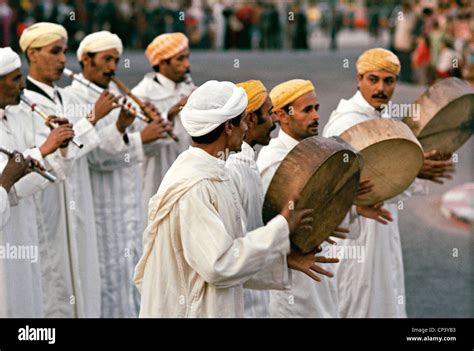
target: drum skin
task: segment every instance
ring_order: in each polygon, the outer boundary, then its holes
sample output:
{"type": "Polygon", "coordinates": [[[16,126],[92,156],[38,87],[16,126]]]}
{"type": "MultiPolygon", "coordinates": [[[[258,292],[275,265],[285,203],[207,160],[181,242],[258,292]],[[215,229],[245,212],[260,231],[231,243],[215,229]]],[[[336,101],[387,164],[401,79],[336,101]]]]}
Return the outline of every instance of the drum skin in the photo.
{"type": "Polygon", "coordinates": [[[366,121],[353,126],[341,134],[341,138],[358,150],[363,157],[364,163],[361,175],[361,181],[370,180],[373,185],[373,190],[369,193],[358,197],[354,204],[365,206],[375,204],[393,197],[401,193],[408,188],[415,179],[422,167],[424,159],[423,148],[406,124],[398,120],[382,118],[377,118],[366,121]]]}
{"type": "Polygon", "coordinates": [[[419,104],[420,116],[411,116],[403,118],[403,122],[408,125],[420,142],[426,152],[436,149],[440,154],[449,154],[455,152],[469,139],[473,132],[474,128],[474,90],[469,84],[458,78],[447,78],[438,81],[419,97],[415,100],[414,104],[419,104]]]}
{"type": "Polygon", "coordinates": [[[270,183],[265,199],[263,209],[263,219],[265,223],[280,213],[284,206],[293,206],[295,197],[299,198],[294,209],[314,208],[314,221],[311,233],[297,232],[291,236],[291,241],[303,254],[312,251],[326,239],[330,236],[342,221],[349,210],[357,193],[362,161],[356,151],[349,145],[339,138],[326,138],[314,136],[305,139],[295,146],[281,163],[270,183]]]}

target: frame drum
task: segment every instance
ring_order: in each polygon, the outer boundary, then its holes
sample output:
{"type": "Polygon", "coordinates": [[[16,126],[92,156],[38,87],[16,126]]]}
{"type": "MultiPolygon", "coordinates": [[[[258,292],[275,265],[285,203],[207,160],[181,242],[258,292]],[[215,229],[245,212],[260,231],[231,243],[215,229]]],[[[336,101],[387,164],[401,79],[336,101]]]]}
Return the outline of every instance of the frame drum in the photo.
{"type": "Polygon", "coordinates": [[[364,163],[360,180],[370,179],[373,185],[373,190],[369,193],[361,196],[354,203],[361,206],[372,205],[393,197],[401,193],[409,187],[416,177],[421,169],[424,161],[424,155],[422,147],[407,125],[398,120],[379,118],[366,121],[353,126],[341,134],[341,138],[358,150],[363,157],[364,163]]]}
{"type": "Polygon", "coordinates": [[[314,222],[311,234],[295,232],[291,237],[292,243],[305,253],[312,251],[327,238],[328,238],[342,221],[349,210],[357,193],[360,175],[361,160],[356,151],[349,145],[339,138],[326,138],[314,136],[305,139],[292,149],[280,165],[271,181],[265,197],[263,209],[263,219],[265,223],[280,213],[284,206],[290,206],[294,196],[299,196],[295,209],[314,208],[314,222]]]}
{"type": "Polygon", "coordinates": [[[436,149],[442,154],[449,154],[454,152],[458,149],[469,139],[473,132],[474,128],[474,89],[468,84],[462,80],[457,78],[447,78],[438,81],[433,85],[413,103],[419,105],[420,116],[406,116],[403,120],[411,129],[420,142],[426,152],[436,149]]]}

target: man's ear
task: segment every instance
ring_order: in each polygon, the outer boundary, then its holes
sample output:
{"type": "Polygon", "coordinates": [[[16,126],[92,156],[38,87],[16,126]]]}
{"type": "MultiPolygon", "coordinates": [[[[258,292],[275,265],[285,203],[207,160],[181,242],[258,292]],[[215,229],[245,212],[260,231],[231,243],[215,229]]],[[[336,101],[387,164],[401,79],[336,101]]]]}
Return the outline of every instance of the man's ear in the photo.
{"type": "Polygon", "coordinates": [[[286,112],[286,111],[282,109],[279,109],[274,112],[276,117],[276,120],[281,124],[288,124],[289,122],[289,116],[286,112]]]}
{"type": "Polygon", "coordinates": [[[364,79],[364,75],[359,73],[357,73],[357,86],[360,87],[360,83],[362,82],[362,79],[364,79]]]}
{"type": "Polygon", "coordinates": [[[25,56],[27,56],[30,63],[33,63],[37,61],[37,55],[39,51],[38,49],[32,48],[28,48],[25,53],[25,56]]]}
{"type": "Polygon", "coordinates": [[[224,126],[224,130],[227,136],[230,137],[232,133],[234,127],[231,122],[230,120],[229,120],[225,122],[224,126]]]}
{"type": "Polygon", "coordinates": [[[90,56],[85,53],[83,53],[81,59],[82,64],[83,62],[84,68],[87,65],[88,66],[90,62],[91,58],[90,56]]]}
{"type": "Polygon", "coordinates": [[[248,127],[248,129],[254,128],[258,123],[258,117],[255,112],[248,112],[246,116],[246,123],[248,127]]]}

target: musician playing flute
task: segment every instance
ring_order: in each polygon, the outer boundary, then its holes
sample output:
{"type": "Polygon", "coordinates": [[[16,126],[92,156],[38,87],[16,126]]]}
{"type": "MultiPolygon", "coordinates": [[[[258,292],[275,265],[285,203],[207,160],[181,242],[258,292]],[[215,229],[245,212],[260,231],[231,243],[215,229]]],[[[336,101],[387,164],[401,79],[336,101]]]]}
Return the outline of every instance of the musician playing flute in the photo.
{"type": "MultiPolygon", "coordinates": [[[[236,187],[238,196],[242,206],[242,222],[244,232],[249,232],[263,226],[262,212],[264,196],[264,191],[262,181],[256,163],[254,147],[258,145],[268,145],[271,139],[270,134],[276,127],[272,102],[266,88],[260,80],[250,80],[236,85],[245,89],[248,99],[246,122],[248,128],[242,146],[241,152],[230,155],[226,163],[227,168],[236,187]]],[[[249,318],[264,318],[270,316],[269,310],[270,290],[262,290],[244,289],[244,317],[249,318]]],[[[309,266],[302,266],[300,261],[296,261],[294,256],[288,256],[289,267],[294,268],[298,266],[299,270],[316,280],[320,280],[315,273],[326,275],[328,272],[313,263],[309,266]]],[[[336,260],[318,256],[314,258],[316,262],[325,263],[338,262],[336,260]]],[[[311,252],[307,257],[315,256],[311,252]]]]}
{"type": "MultiPolygon", "coordinates": [[[[23,246],[37,248],[40,244],[40,251],[36,261],[11,259],[0,259],[0,317],[29,318],[40,318],[45,316],[42,271],[45,267],[45,257],[41,255],[41,246],[43,238],[38,231],[37,218],[42,212],[37,213],[34,196],[39,196],[44,188],[52,186],[48,181],[36,173],[27,174],[13,185],[11,178],[9,183],[6,179],[13,162],[18,164],[18,172],[24,172],[25,163],[19,154],[14,154],[8,163],[4,162],[6,155],[0,153],[0,169],[4,173],[0,176],[2,187],[1,192],[7,191],[10,205],[10,218],[0,229],[0,242],[2,246],[8,245],[23,246]]],[[[0,145],[11,150],[19,150],[28,162],[30,157],[37,160],[36,165],[54,171],[59,181],[64,178],[65,170],[68,166],[68,161],[64,159],[59,151],[60,146],[72,138],[74,133],[70,125],[65,124],[52,131],[42,144],[34,144],[28,137],[29,130],[25,118],[16,106],[20,103],[20,95],[26,84],[22,78],[20,57],[11,48],[0,48],[0,145]]]]}
{"type": "Polygon", "coordinates": [[[134,280],[141,293],[140,317],[242,317],[244,312],[243,299],[243,287],[262,289],[283,289],[289,287],[289,276],[290,256],[305,265],[312,266],[315,262],[314,257],[291,252],[289,235],[299,228],[304,232],[311,229],[312,219],[312,210],[291,210],[286,205],[279,214],[264,226],[247,233],[242,226],[242,210],[236,189],[225,166],[225,161],[230,153],[240,151],[246,128],[245,115],[247,97],[244,90],[229,82],[208,81],[194,91],[191,95],[181,114],[183,124],[193,141],[193,145],[179,156],[165,176],[156,195],[150,201],[148,226],[144,234],[144,252],[136,268],[134,280]]]}
{"type": "MultiPolygon", "coordinates": [[[[156,107],[164,119],[170,121],[173,125],[173,131],[179,139],[178,143],[169,139],[161,139],[157,142],[145,148],[143,196],[143,204],[147,209],[149,200],[157,191],[163,177],[179,154],[187,149],[191,143],[191,139],[182,125],[179,112],[186,102],[189,95],[195,88],[189,74],[190,69],[188,39],[183,33],[167,33],[157,36],[147,47],[145,55],[153,68],[154,72],[146,74],[136,87],[131,91],[143,101],[150,103],[156,107]]],[[[142,128],[145,123],[141,122],[142,128]]]]}
{"type": "MultiPolygon", "coordinates": [[[[112,154],[101,148],[93,150],[88,156],[91,185],[93,192],[93,205],[99,257],[100,281],[97,285],[101,290],[101,317],[136,317],[138,313],[138,293],[132,282],[133,268],[140,256],[141,240],[146,218],[146,209],[141,207],[142,179],[141,169],[144,158],[144,144],[151,143],[158,139],[167,137],[165,132],[169,129],[158,120],[151,123],[141,130],[135,127],[135,124],[123,123],[121,115],[126,115],[123,108],[109,113],[95,125],[99,131],[110,129],[121,134],[114,143],[122,146],[121,151],[112,154]]],[[[122,42],[118,36],[107,31],[100,31],[86,36],[81,42],[77,51],[77,56],[82,68],[82,74],[78,74],[79,78],[84,79],[108,91],[109,96],[120,96],[120,91],[110,79],[115,75],[123,49],[122,42]]],[[[74,79],[71,85],[65,88],[66,93],[77,96],[82,105],[95,104],[100,95],[74,79]]]]}
{"type": "MultiPolygon", "coordinates": [[[[70,143],[65,149],[73,164],[66,179],[46,188],[37,199],[37,209],[42,216],[38,216],[40,231],[44,233],[43,248],[44,259],[49,269],[43,271],[45,293],[45,317],[100,317],[100,286],[99,263],[89,168],[86,155],[99,146],[109,152],[120,150],[121,133],[114,127],[99,135],[95,126],[98,120],[104,117],[114,106],[114,100],[104,95],[99,103],[82,106],[78,104],[75,96],[54,85],[60,79],[66,63],[67,33],[63,26],[45,22],[32,25],[23,32],[20,39],[20,45],[29,63],[25,94],[28,99],[48,115],[58,116],[62,119],[53,118],[52,122],[57,124],[66,123],[73,126],[76,135],[74,139],[85,146],[80,149],[70,143]]],[[[51,131],[26,103],[22,105],[32,130],[30,137],[36,143],[45,139],[51,131]]],[[[122,124],[133,123],[133,117],[123,113],[122,124]]]]}
{"type": "MultiPolygon", "coordinates": [[[[385,202],[393,220],[388,222],[382,219],[376,221],[360,218],[354,221],[351,231],[355,234],[353,239],[342,241],[340,245],[356,246],[360,245],[365,247],[365,259],[361,262],[353,260],[342,260],[336,271],[337,276],[340,316],[347,318],[406,318],[406,306],[402,252],[398,224],[398,201],[406,199],[411,195],[427,194],[426,182],[416,179],[412,185],[402,194],[385,202]]],[[[388,104],[395,90],[401,66],[398,57],[390,51],[380,48],[365,51],[356,62],[358,90],[353,97],[347,100],[342,99],[324,129],[323,136],[328,137],[341,134],[352,126],[371,119],[382,118],[382,113],[389,117],[389,111],[383,111],[383,105],[388,104]]],[[[439,183],[444,178],[451,178],[453,166],[451,161],[437,161],[432,158],[438,157],[436,150],[426,150],[424,165],[417,178],[430,180],[439,183]]]]}

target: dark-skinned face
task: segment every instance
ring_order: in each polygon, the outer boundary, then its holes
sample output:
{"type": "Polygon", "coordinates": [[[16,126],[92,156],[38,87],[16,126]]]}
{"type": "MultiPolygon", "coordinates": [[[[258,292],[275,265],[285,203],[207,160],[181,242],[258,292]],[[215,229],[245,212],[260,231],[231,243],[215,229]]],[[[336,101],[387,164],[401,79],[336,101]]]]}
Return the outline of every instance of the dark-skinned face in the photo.
{"type": "Polygon", "coordinates": [[[190,69],[189,55],[189,49],[186,48],[174,56],[167,62],[169,60],[163,61],[160,65],[160,73],[173,81],[177,83],[184,81],[186,73],[188,73],[190,69]]]}
{"type": "Polygon", "coordinates": [[[273,107],[272,102],[268,94],[264,104],[260,108],[260,119],[254,111],[252,114],[252,123],[250,123],[250,113],[247,117],[248,121],[248,129],[247,136],[250,137],[251,136],[253,140],[253,144],[268,145],[271,139],[270,135],[272,131],[276,128],[275,120],[276,118],[273,112],[273,107]]]}
{"type": "Polygon", "coordinates": [[[8,105],[18,105],[20,102],[20,96],[22,92],[25,87],[25,83],[22,76],[21,68],[19,68],[0,78],[0,107],[3,108],[8,105]]]}
{"type": "Polygon", "coordinates": [[[38,80],[47,84],[51,84],[60,79],[66,63],[67,42],[63,39],[61,39],[41,48],[31,48],[27,49],[30,62],[30,70],[33,69],[36,73],[38,80]]]}
{"type": "Polygon", "coordinates": [[[115,74],[117,70],[118,64],[120,57],[119,53],[117,49],[108,49],[94,54],[92,58],[86,54],[83,55],[82,60],[83,66],[84,64],[83,73],[85,78],[104,88],[107,88],[112,78],[115,74]]]}
{"type": "Polygon", "coordinates": [[[381,70],[379,71],[374,71],[368,72],[363,75],[358,74],[357,78],[358,80],[358,86],[364,99],[373,107],[379,111],[382,107],[382,106],[388,103],[394,92],[397,80],[397,75],[381,70]]]}
{"type": "Polygon", "coordinates": [[[317,97],[314,90],[303,95],[297,99],[290,105],[288,114],[285,110],[278,110],[277,115],[283,130],[292,137],[297,140],[300,141],[308,137],[318,135],[318,129],[320,116],[318,112],[319,108],[319,105],[317,97]]]}

